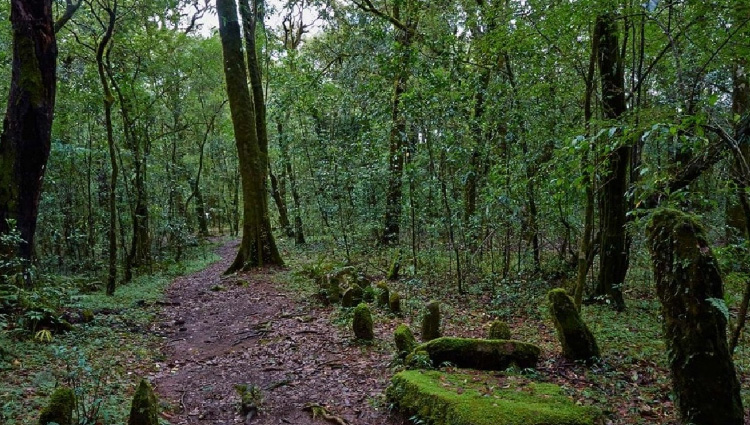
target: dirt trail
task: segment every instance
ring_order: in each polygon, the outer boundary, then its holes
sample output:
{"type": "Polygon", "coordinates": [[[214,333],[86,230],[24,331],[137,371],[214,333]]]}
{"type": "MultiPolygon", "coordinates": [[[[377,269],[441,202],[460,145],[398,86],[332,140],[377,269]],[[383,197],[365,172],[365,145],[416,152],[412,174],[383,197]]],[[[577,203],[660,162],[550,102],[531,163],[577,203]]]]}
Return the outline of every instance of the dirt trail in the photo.
{"type": "MultiPolygon", "coordinates": [[[[314,419],[303,408],[307,402],[327,405],[331,412],[353,424],[395,424],[397,420],[389,417],[381,396],[390,375],[388,365],[392,357],[385,343],[363,348],[352,343],[352,335],[330,323],[330,311],[312,304],[295,301],[295,297],[271,281],[273,270],[221,277],[236,250],[236,241],[218,249],[222,259],[201,272],[176,279],[168,290],[167,299],[170,304],[164,308],[158,322],[166,336],[162,369],[154,379],[159,396],[170,403],[174,410],[168,418],[172,424],[326,424],[322,418],[314,419]],[[234,387],[238,384],[259,385],[264,397],[260,413],[251,419],[238,415],[239,397],[234,387]]],[[[377,338],[388,338],[389,329],[376,329],[377,338]]]]}

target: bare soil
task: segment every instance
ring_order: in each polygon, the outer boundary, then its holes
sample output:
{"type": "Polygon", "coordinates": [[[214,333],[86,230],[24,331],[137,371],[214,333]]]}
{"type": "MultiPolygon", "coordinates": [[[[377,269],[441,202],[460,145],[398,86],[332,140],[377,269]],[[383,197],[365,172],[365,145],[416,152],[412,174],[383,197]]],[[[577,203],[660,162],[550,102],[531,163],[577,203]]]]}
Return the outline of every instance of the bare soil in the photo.
{"type": "MultiPolygon", "coordinates": [[[[390,417],[382,395],[391,375],[389,364],[393,357],[388,344],[380,343],[370,346],[357,345],[349,328],[332,324],[332,309],[301,300],[273,280],[273,276],[278,270],[267,269],[223,277],[222,273],[228,266],[236,250],[235,241],[218,249],[222,260],[200,272],[176,279],[167,292],[167,301],[157,323],[166,337],[163,349],[165,359],[154,380],[160,398],[168,403],[171,411],[164,416],[173,424],[318,424],[335,422],[335,418],[315,418],[304,408],[309,402],[324,405],[332,415],[349,423],[369,425],[401,423],[399,418],[390,417]],[[263,397],[258,414],[239,415],[240,398],[234,386],[242,384],[260,387],[263,397]]],[[[390,336],[390,325],[384,324],[376,328],[376,337],[383,341],[390,336]]]]}

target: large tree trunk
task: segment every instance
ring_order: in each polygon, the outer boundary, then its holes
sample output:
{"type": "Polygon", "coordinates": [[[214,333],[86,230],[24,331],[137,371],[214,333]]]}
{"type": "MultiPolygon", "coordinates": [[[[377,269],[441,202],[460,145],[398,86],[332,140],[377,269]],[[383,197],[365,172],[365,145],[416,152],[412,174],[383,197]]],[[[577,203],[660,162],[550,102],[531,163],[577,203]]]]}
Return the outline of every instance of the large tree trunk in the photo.
{"type": "Polygon", "coordinates": [[[243,210],[242,241],[236,257],[226,273],[259,266],[283,264],[271,231],[265,187],[265,180],[267,169],[267,152],[260,147],[256,127],[255,109],[247,85],[247,74],[242,49],[242,40],[235,0],[217,0],[217,10],[220,24],[219,28],[224,59],[224,69],[231,114],[238,153],[240,174],[242,182],[243,210]]]}
{"type": "MultiPolygon", "coordinates": [[[[51,134],[55,101],[57,48],[52,15],[52,0],[11,0],[11,18],[13,32],[13,54],[10,90],[0,143],[0,235],[6,235],[17,230],[22,241],[15,246],[2,247],[1,255],[20,258],[26,264],[18,264],[23,267],[30,263],[34,254],[34,237],[43,177],[50,150],[51,134]]],[[[3,270],[3,274],[19,270],[3,270]]]]}
{"type": "MultiPolygon", "coordinates": [[[[742,117],[750,108],[750,80],[747,73],[750,72],[747,59],[738,59],[734,65],[733,70],[733,83],[732,111],[733,115],[742,117]]],[[[745,237],[748,231],[746,226],[743,208],[739,199],[742,195],[745,188],[741,187],[737,189],[737,199],[729,199],[727,203],[727,225],[728,237],[732,238],[745,237]]],[[[750,145],[743,143],[739,147],[746,162],[750,157],[750,145]]]]}
{"type": "Polygon", "coordinates": [[[728,313],[724,300],[721,275],[702,228],[693,216],[674,210],[660,210],[655,212],[647,227],[648,245],[653,261],[653,267],[658,295],[662,304],[662,312],[667,350],[678,411],[683,422],[704,425],[740,425],[744,423],[740,387],[726,339],[726,329],[728,313]]]}
{"type": "MultiPolygon", "coordinates": [[[[629,239],[626,233],[626,215],[628,206],[625,197],[628,184],[628,166],[630,162],[630,147],[620,146],[613,151],[607,160],[606,174],[602,185],[600,199],[601,234],[600,247],[600,268],[596,295],[608,297],[615,309],[621,312],[625,307],[622,290],[629,263],[629,239]]],[[[626,111],[623,63],[620,56],[617,24],[614,15],[607,14],[597,17],[595,35],[597,39],[597,60],[600,72],[602,91],[602,106],[605,119],[618,120],[626,111]]]]}

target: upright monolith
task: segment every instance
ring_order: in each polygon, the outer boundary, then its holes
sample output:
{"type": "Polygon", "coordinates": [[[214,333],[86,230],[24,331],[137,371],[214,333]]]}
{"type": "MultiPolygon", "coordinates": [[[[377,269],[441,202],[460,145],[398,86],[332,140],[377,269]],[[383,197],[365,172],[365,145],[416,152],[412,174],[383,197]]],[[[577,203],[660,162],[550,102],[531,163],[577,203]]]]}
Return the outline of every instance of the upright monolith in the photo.
{"type": "Polygon", "coordinates": [[[744,423],[740,387],[726,339],[726,329],[728,312],[724,301],[721,275],[715,258],[708,244],[704,231],[695,217],[676,210],[663,209],[654,213],[647,227],[648,246],[652,257],[657,293],[661,302],[665,336],[669,363],[676,403],[682,422],[703,425],[740,425],[744,423]]]}
{"type": "Polygon", "coordinates": [[[556,329],[558,338],[561,344],[564,356],[568,359],[589,362],[600,356],[600,352],[594,336],[580,316],[575,306],[572,298],[566,293],[564,289],[558,288],[550,291],[548,295],[550,312],[556,329]]]}
{"type": "Polygon", "coordinates": [[[441,323],[440,312],[440,306],[438,301],[432,301],[427,304],[425,312],[422,321],[422,326],[421,330],[422,340],[426,342],[441,337],[440,328],[441,323]]]}

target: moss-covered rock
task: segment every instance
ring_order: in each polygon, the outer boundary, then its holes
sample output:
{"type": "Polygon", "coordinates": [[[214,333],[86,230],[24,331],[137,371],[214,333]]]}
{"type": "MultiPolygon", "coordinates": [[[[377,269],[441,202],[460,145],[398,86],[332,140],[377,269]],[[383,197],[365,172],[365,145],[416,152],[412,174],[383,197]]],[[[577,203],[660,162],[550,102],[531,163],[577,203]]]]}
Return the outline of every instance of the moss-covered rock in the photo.
{"type": "Polygon", "coordinates": [[[389,303],[388,301],[389,308],[392,313],[397,314],[401,313],[401,299],[400,295],[396,292],[391,292],[389,298],[389,303]]]}
{"type": "Polygon", "coordinates": [[[361,303],[354,309],[353,326],[353,330],[356,338],[369,341],[374,339],[373,324],[372,316],[369,308],[367,304],[361,303]]]}
{"type": "Polygon", "coordinates": [[[357,306],[363,299],[363,292],[362,288],[356,285],[353,285],[345,291],[342,297],[341,302],[343,307],[349,308],[357,306]]]}
{"type": "Polygon", "coordinates": [[[341,286],[340,277],[334,274],[330,274],[325,277],[324,289],[330,304],[337,304],[341,299],[341,286]]]}
{"type": "Polygon", "coordinates": [[[496,320],[490,324],[488,339],[502,339],[506,340],[511,338],[511,334],[509,326],[504,321],[496,320]]]}
{"type": "Polygon", "coordinates": [[[389,402],[407,417],[414,416],[420,420],[435,425],[593,425],[600,422],[601,414],[597,408],[579,406],[565,396],[560,388],[553,384],[526,382],[519,382],[509,388],[499,389],[496,377],[461,374],[451,374],[435,371],[404,371],[395,375],[386,393],[389,402]]]}
{"type": "Polygon", "coordinates": [[[48,404],[42,411],[39,421],[39,425],[47,425],[51,423],[55,423],[59,425],[72,425],[72,418],[75,405],[75,397],[74,393],[70,388],[64,387],[58,387],[52,394],[48,404]]]}
{"type": "Polygon", "coordinates": [[[142,379],[137,388],[132,401],[128,425],[158,425],[158,402],[151,386],[146,380],[142,379]]]}
{"type": "Polygon", "coordinates": [[[425,311],[422,317],[421,335],[423,341],[429,341],[440,337],[441,335],[440,328],[441,324],[440,309],[440,305],[438,301],[432,301],[426,305],[425,311]]]}
{"type": "Polygon", "coordinates": [[[405,324],[401,324],[397,326],[394,332],[394,340],[397,350],[399,357],[403,358],[407,355],[413,351],[417,344],[414,336],[409,327],[405,324]]]}
{"type": "Polygon", "coordinates": [[[648,247],[652,257],[657,293],[661,303],[665,338],[676,403],[682,422],[704,425],[739,425],[744,423],[740,387],[726,339],[726,329],[729,313],[724,301],[722,277],[716,260],[711,250],[703,228],[695,217],[676,210],[662,209],[653,214],[647,226],[648,247]]]}
{"type": "Polygon", "coordinates": [[[401,252],[399,251],[390,266],[388,272],[386,276],[387,280],[394,281],[399,279],[401,264],[401,252]]]}
{"type": "Polygon", "coordinates": [[[559,288],[551,290],[548,294],[549,306],[551,315],[556,329],[558,338],[562,346],[563,355],[570,360],[580,360],[589,362],[600,356],[600,350],[593,335],[587,326],[583,321],[575,307],[573,299],[566,293],[564,289],[559,288]]]}
{"type": "Polygon", "coordinates": [[[510,365],[515,364],[522,368],[536,367],[541,351],[539,347],[532,344],[511,340],[493,340],[446,337],[441,337],[415,347],[415,351],[423,351],[427,352],[433,364],[437,366],[447,362],[459,367],[486,370],[506,370],[510,365]]]}
{"type": "Polygon", "coordinates": [[[386,307],[389,305],[390,291],[388,285],[383,281],[381,281],[376,284],[377,298],[377,302],[378,306],[382,307],[386,307]]]}

